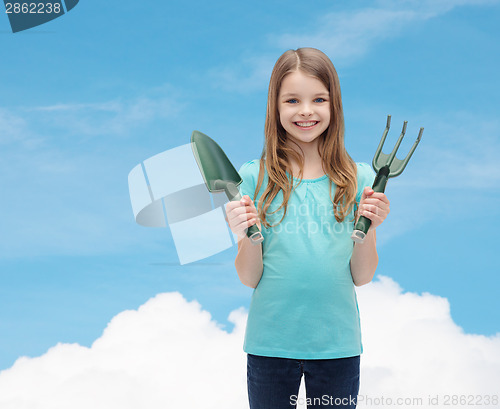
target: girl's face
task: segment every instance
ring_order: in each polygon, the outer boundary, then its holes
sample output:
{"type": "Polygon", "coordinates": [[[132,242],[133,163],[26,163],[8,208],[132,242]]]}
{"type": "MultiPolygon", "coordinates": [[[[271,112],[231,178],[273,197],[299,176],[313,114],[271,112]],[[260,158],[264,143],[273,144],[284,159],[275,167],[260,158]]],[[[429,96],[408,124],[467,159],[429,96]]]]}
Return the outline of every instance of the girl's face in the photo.
{"type": "Polygon", "coordinates": [[[316,144],[320,135],[327,129],[330,122],[330,105],[329,101],[330,97],[329,92],[320,80],[304,73],[300,71],[295,71],[285,76],[281,84],[280,93],[278,97],[278,109],[281,123],[287,134],[287,138],[292,138],[301,146],[307,145],[312,143],[316,144]]]}

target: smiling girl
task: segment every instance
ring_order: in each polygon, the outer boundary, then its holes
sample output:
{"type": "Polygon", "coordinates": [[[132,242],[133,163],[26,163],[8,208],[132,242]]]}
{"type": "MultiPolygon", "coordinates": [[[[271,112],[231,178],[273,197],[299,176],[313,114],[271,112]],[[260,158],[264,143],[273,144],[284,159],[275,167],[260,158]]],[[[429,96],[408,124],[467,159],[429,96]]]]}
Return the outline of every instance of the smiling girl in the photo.
{"type": "Polygon", "coordinates": [[[333,64],[325,54],[313,47],[286,51],[276,62],[270,80],[265,127],[265,145],[260,159],[244,163],[239,172],[244,182],[240,186],[243,197],[240,202],[229,202],[226,208],[230,228],[238,238],[238,251],[234,264],[241,282],[254,289],[248,317],[244,347],[247,357],[247,378],[250,409],[278,409],[295,407],[300,381],[304,377],[309,407],[336,407],[355,408],[359,385],[359,370],[362,347],[358,306],[354,287],[371,282],[378,263],[375,230],[389,214],[389,202],[385,194],[372,191],[374,173],[367,163],[355,163],[345,150],[343,113],[339,80],[333,64]],[[355,222],[361,214],[373,221],[363,244],[353,244],[351,236],[355,222]],[[246,236],[246,228],[256,223],[264,236],[263,244],[253,245],[246,236]]]}

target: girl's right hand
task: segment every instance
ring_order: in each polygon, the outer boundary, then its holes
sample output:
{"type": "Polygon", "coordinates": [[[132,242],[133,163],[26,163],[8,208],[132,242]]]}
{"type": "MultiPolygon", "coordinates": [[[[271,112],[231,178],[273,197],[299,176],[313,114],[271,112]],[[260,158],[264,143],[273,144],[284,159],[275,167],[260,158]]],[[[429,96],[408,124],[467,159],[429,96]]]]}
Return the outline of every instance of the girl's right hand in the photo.
{"type": "Polygon", "coordinates": [[[227,221],[231,230],[237,237],[238,241],[245,237],[248,227],[249,227],[255,224],[261,229],[260,221],[258,217],[257,210],[253,202],[248,195],[244,195],[240,201],[230,201],[226,206],[227,221]]]}

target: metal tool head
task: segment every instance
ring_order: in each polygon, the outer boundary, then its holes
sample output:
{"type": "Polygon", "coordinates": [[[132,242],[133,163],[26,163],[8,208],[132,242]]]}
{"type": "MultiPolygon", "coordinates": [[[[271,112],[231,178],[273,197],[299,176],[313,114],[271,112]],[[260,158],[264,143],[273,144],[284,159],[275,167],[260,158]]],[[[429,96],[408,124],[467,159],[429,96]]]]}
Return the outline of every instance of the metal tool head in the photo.
{"type": "Polygon", "coordinates": [[[391,119],[391,115],[388,115],[386,127],[384,131],[380,142],[373,159],[372,166],[377,173],[382,167],[387,166],[389,167],[389,178],[399,176],[403,171],[416,148],[419,143],[423,133],[424,127],[420,128],[418,136],[410,151],[405,158],[406,159],[401,160],[396,157],[396,153],[405,135],[407,125],[407,121],[404,121],[402,132],[395,146],[390,154],[385,154],[381,152],[390,127],[391,119]]]}
{"type": "Polygon", "coordinates": [[[238,173],[224,152],[216,142],[206,135],[198,131],[193,131],[191,138],[191,145],[195,159],[200,169],[203,178],[208,189],[212,193],[217,192],[221,192],[225,190],[225,184],[220,182],[232,183],[237,186],[243,181],[238,173]]]}

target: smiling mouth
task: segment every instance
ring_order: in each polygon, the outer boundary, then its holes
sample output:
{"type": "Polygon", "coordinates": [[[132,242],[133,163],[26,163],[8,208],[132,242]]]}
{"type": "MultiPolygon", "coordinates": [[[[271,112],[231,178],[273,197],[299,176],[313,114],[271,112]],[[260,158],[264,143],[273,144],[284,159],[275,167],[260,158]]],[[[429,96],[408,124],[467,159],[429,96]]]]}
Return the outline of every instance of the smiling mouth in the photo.
{"type": "Polygon", "coordinates": [[[307,122],[294,122],[295,125],[302,128],[308,128],[312,127],[318,123],[320,122],[318,121],[309,121],[307,122]]]}

